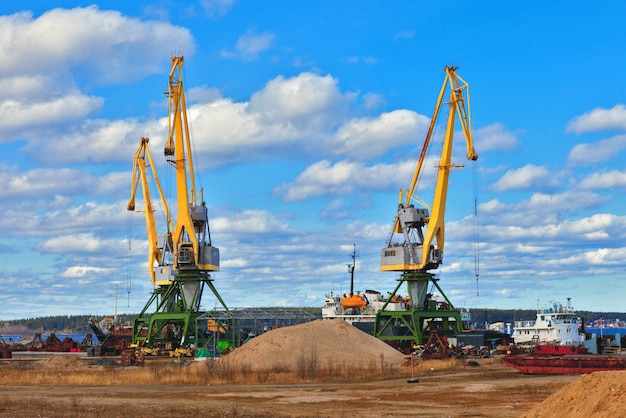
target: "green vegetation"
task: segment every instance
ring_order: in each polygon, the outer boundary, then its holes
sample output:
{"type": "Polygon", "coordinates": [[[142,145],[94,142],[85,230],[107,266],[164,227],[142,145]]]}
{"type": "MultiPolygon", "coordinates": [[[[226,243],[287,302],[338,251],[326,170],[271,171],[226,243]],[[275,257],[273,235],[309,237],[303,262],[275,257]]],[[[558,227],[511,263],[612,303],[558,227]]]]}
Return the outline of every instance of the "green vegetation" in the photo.
{"type": "MultiPolygon", "coordinates": [[[[93,318],[96,322],[102,319],[106,316],[98,315],[60,315],[56,316],[51,316],[12,320],[0,320],[0,334],[20,334],[26,332],[37,332],[78,333],[87,332],[89,319],[93,318]]],[[[136,315],[131,315],[125,314],[123,315],[118,315],[118,322],[129,322],[133,320],[136,315]]]]}

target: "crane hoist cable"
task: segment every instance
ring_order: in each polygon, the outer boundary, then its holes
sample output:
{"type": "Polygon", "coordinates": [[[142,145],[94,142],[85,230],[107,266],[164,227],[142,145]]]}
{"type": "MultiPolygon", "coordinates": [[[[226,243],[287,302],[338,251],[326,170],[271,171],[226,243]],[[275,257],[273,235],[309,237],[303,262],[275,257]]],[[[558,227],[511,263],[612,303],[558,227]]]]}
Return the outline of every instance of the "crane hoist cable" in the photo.
{"type": "Polygon", "coordinates": [[[130,298],[132,283],[132,236],[133,226],[132,217],[127,210],[127,240],[128,244],[127,255],[127,272],[126,276],[127,296],[127,304],[130,308],[130,298]]]}
{"type": "Polygon", "coordinates": [[[479,248],[480,243],[479,236],[479,223],[478,200],[478,180],[477,175],[476,164],[473,164],[473,176],[472,183],[473,181],[474,204],[474,244],[473,242],[474,250],[474,268],[476,283],[476,296],[479,296],[479,276],[480,272],[479,269],[480,265],[479,248]]]}

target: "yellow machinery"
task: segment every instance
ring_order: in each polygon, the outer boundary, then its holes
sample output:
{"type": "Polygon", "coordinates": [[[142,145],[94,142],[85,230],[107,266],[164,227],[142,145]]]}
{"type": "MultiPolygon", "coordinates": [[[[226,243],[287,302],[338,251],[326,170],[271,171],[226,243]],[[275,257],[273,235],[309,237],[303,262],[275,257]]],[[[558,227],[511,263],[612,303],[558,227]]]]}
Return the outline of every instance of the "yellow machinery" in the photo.
{"type": "Polygon", "coordinates": [[[392,341],[400,347],[409,347],[414,344],[420,345],[428,338],[431,330],[436,328],[440,334],[447,335],[462,331],[461,313],[454,308],[437,283],[437,279],[429,270],[437,269],[442,262],[444,246],[444,218],[448,188],[448,180],[451,169],[456,167],[451,162],[452,148],[456,117],[458,117],[467,147],[467,159],[474,161],[478,158],[473,147],[468,84],[456,74],[456,67],[445,66],[446,76],[438,97],[435,109],[409,189],[405,193],[401,190],[393,228],[386,246],[381,253],[381,270],[401,272],[399,282],[389,300],[393,298],[402,284],[407,283],[409,306],[408,311],[386,311],[386,304],[377,315],[375,326],[375,336],[383,340],[392,341]],[[441,155],[439,163],[433,203],[429,206],[418,198],[414,194],[439,115],[444,103],[444,96],[449,86],[449,95],[447,103],[449,110],[441,155]],[[437,304],[429,292],[430,285],[434,286],[445,299],[446,303],[437,304]],[[421,207],[416,207],[414,203],[421,203],[421,207]]]}
{"type": "Polygon", "coordinates": [[[127,210],[134,211],[136,193],[140,184],[143,192],[144,202],[144,210],[149,247],[148,256],[148,263],[151,280],[153,285],[169,285],[172,274],[172,265],[171,261],[172,251],[172,238],[171,231],[174,230],[167,203],[163,193],[148,144],[149,138],[141,138],[139,147],[134,155],[133,166],[133,180],[131,192],[131,197],[127,206],[127,210]],[[153,178],[157,186],[167,221],[167,232],[161,236],[157,236],[157,231],[150,191],[147,168],[152,170],[153,178]],[[158,272],[159,277],[158,284],[156,277],[158,272]]]}
{"type": "Polygon", "coordinates": [[[168,133],[165,145],[165,156],[175,170],[176,183],[175,222],[171,217],[167,202],[163,194],[149,148],[147,138],[142,138],[134,159],[133,174],[133,184],[128,210],[135,210],[135,193],[140,183],[143,190],[146,222],[149,243],[148,266],[152,282],[155,287],[151,297],[134,323],[133,332],[133,344],[153,348],[162,348],[171,350],[193,346],[200,347],[204,342],[204,330],[199,329],[197,319],[203,312],[199,312],[203,289],[209,287],[225,309],[226,305],[213,285],[210,272],[219,271],[219,249],[212,245],[209,229],[208,210],[204,201],[202,190],[198,192],[196,188],[182,75],[183,57],[174,55],[169,76],[168,99],[168,133]],[[158,236],[148,185],[148,166],[152,169],[167,219],[166,232],[158,236]]]}

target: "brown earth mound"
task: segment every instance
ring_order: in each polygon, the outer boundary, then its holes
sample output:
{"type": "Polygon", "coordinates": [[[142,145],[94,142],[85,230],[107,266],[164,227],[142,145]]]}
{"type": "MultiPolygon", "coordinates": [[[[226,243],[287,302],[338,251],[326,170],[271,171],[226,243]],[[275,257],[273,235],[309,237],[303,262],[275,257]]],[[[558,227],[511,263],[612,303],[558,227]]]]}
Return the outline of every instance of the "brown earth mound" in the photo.
{"type": "Polygon", "coordinates": [[[80,357],[77,355],[55,355],[45,360],[41,360],[42,367],[49,369],[60,370],[76,370],[80,369],[85,368],[80,357]]]}
{"type": "Polygon", "coordinates": [[[246,365],[253,370],[265,370],[280,369],[296,370],[305,362],[316,362],[320,368],[344,367],[357,369],[399,367],[404,359],[404,355],[392,347],[355,327],[341,319],[319,320],[297,325],[272,330],[253,339],[226,356],[221,360],[233,365],[246,365]]]}
{"type": "Polygon", "coordinates": [[[559,418],[563,417],[574,418],[578,417],[611,418],[624,416],[624,412],[626,405],[626,371],[597,372],[581,376],[581,377],[557,391],[522,417],[529,418],[534,417],[551,418],[559,418]]]}

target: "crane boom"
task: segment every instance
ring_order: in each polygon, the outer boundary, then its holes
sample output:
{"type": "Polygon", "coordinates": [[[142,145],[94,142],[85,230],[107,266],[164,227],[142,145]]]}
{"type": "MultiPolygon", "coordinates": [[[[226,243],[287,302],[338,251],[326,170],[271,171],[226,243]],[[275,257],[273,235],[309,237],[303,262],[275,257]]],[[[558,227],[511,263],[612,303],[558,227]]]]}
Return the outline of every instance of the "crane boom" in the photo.
{"type": "Polygon", "coordinates": [[[458,116],[467,146],[467,159],[474,161],[478,158],[473,146],[470,112],[469,85],[456,74],[456,67],[445,66],[446,76],[438,97],[436,105],[410,186],[404,196],[401,191],[393,229],[388,242],[381,255],[381,271],[425,271],[436,268],[441,264],[445,242],[444,237],[444,219],[448,188],[449,172],[455,166],[451,163],[452,147],[456,117],[458,116]],[[412,202],[416,200],[414,192],[422,171],[424,161],[442,106],[447,86],[450,87],[448,120],[439,164],[434,198],[430,214],[428,208],[415,208],[412,202]],[[399,244],[392,242],[395,234],[402,234],[403,242],[399,244]]]}
{"type": "Polygon", "coordinates": [[[173,226],[166,199],[163,193],[148,144],[150,139],[142,136],[139,146],[134,155],[133,159],[131,196],[126,209],[130,211],[135,211],[135,199],[137,190],[140,184],[142,189],[144,202],[144,210],[149,247],[148,256],[148,268],[153,286],[157,284],[155,262],[159,266],[165,266],[168,254],[171,254],[171,233],[173,226]],[[147,167],[151,168],[152,174],[158,190],[165,213],[167,221],[167,231],[163,236],[159,237],[154,217],[154,210],[152,204],[148,178],[147,167]]]}

